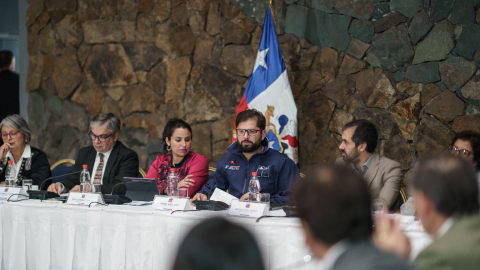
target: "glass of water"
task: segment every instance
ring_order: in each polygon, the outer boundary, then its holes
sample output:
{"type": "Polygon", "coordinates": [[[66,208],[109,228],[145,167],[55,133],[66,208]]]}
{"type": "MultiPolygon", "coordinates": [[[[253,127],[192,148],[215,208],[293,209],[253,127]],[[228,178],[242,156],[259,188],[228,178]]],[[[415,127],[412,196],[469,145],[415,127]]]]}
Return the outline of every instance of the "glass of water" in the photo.
{"type": "Polygon", "coordinates": [[[269,204],[270,204],[270,193],[260,193],[259,196],[259,201],[262,202],[269,204]]]}
{"type": "Polygon", "coordinates": [[[30,179],[25,179],[22,184],[23,188],[26,192],[26,190],[31,190],[32,186],[32,180],[30,179]]]}
{"type": "Polygon", "coordinates": [[[179,197],[189,198],[188,197],[188,188],[184,187],[180,188],[179,189],[179,197]]]}

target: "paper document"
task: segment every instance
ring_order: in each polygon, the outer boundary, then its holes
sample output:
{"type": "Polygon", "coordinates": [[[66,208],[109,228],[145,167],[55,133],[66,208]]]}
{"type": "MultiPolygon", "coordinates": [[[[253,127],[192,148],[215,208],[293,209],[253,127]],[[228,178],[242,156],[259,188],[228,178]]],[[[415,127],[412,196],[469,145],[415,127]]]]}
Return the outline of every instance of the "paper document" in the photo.
{"type": "Polygon", "coordinates": [[[216,187],[210,199],[211,200],[217,201],[221,201],[231,206],[232,200],[238,200],[238,198],[229,194],[230,193],[225,192],[222,190],[216,187]]]}

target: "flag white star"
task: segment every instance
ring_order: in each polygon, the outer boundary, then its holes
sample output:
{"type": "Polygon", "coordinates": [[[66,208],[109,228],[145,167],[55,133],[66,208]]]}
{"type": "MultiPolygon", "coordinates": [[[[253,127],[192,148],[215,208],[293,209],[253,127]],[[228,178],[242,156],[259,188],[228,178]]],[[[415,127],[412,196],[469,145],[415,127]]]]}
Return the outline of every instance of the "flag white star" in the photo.
{"type": "Polygon", "coordinates": [[[267,65],[265,61],[265,58],[269,50],[269,48],[264,49],[266,50],[260,51],[258,52],[253,72],[253,74],[260,65],[266,69],[268,69],[267,65]]]}

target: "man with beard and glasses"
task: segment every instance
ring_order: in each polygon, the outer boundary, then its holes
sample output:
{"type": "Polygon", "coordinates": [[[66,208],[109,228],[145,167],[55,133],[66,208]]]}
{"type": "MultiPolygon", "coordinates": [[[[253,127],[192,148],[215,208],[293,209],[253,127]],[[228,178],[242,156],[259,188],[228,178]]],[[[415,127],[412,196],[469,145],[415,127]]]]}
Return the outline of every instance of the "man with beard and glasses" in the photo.
{"type": "Polygon", "coordinates": [[[378,133],[376,128],[372,123],[367,120],[360,119],[347,123],[344,127],[342,138],[342,142],[339,147],[342,153],[342,158],[337,158],[336,163],[347,163],[362,176],[370,190],[371,196],[375,203],[382,203],[385,208],[395,211],[398,206],[397,201],[402,182],[402,172],[401,165],[397,162],[382,156],[375,151],[378,139],[378,133]]]}
{"type": "Polygon", "coordinates": [[[275,150],[269,148],[265,130],[266,122],[264,115],[258,111],[253,109],[249,109],[238,114],[236,118],[236,127],[237,141],[230,145],[227,149],[229,153],[220,158],[217,164],[216,172],[211,176],[209,180],[203,187],[200,192],[195,195],[191,200],[206,200],[214,186],[224,191],[228,189],[230,194],[242,200],[248,199],[248,187],[252,172],[256,172],[260,183],[260,193],[271,193],[271,203],[287,203],[289,199],[290,188],[293,182],[299,175],[299,171],[296,165],[291,159],[275,150]],[[226,168],[228,170],[219,178],[226,168]],[[232,166],[231,163],[235,158],[235,162],[232,166]]]}

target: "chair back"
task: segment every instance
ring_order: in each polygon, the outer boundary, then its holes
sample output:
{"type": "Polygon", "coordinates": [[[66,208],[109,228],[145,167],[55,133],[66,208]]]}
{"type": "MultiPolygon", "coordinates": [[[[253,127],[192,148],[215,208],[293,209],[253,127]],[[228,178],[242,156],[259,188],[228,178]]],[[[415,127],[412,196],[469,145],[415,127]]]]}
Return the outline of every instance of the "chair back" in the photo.
{"type": "MultiPolygon", "coordinates": [[[[71,159],[63,159],[58,161],[51,166],[52,177],[54,177],[70,173],[72,170],[75,163],[75,160],[71,159]]],[[[63,176],[61,177],[53,178],[51,183],[55,183],[63,181],[67,176],[63,176]]]]}
{"type": "Polygon", "coordinates": [[[141,168],[139,168],[139,172],[138,177],[141,178],[145,178],[146,174],[144,170],[141,168]]]}
{"type": "Polygon", "coordinates": [[[398,209],[400,209],[400,206],[404,204],[408,199],[405,191],[403,187],[400,190],[399,194],[398,203],[398,209]]]}

